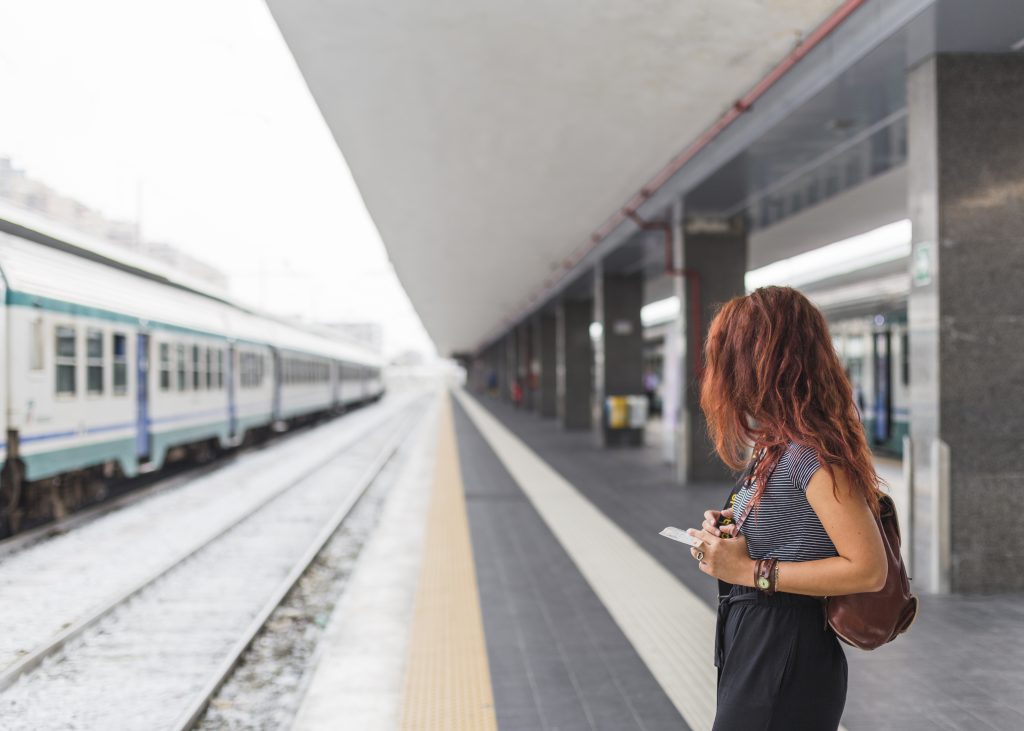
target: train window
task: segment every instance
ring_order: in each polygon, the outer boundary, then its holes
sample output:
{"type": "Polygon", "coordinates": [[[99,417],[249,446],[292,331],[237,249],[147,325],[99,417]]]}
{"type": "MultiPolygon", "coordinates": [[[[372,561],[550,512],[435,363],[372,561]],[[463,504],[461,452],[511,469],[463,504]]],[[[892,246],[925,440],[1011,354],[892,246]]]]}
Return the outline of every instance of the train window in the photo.
{"type": "Polygon", "coordinates": [[[127,391],[127,339],[125,333],[113,333],[113,358],[112,362],[113,378],[113,391],[115,395],[124,395],[127,391]]]}
{"type": "Polygon", "coordinates": [[[186,353],[184,344],[178,344],[176,347],[177,386],[177,391],[183,391],[187,388],[186,369],[186,353]]]}
{"type": "Polygon", "coordinates": [[[192,388],[195,390],[200,390],[202,383],[202,375],[201,364],[200,347],[197,345],[192,345],[192,388]]]}
{"type": "Polygon", "coordinates": [[[168,343],[160,343],[159,347],[160,359],[160,389],[164,391],[170,390],[171,384],[171,373],[172,369],[171,364],[170,347],[168,343]]]}
{"type": "Polygon", "coordinates": [[[29,351],[30,355],[30,362],[29,366],[31,370],[38,371],[44,368],[43,320],[41,316],[37,316],[32,322],[31,333],[31,343],[29,351]]]}
{"type": "Polygon", "coordinates": [[[224,382],[224,354],[223,350],[218,348],[217,353],[217,388],[223,388],[224,382]]]}
{"type": "Polygon", "coordinates": [[[903,386],[908,386],[910,379],[910,360],[909,335],[907,331],[904,331],[901,336],[901,377],[903,386]]]}
{"type": "Polygon", "coordinates": [[[76,391],[76,342],[75,331],[72,327],[58,326],[56,330],[56,394],[61,395],[74,395],[76,391]]]}
{"type": "Polygon", "coordinates": [[[86,372],[87,394],[102,394],[104,389],[103,376],[103,366],[104,344],[102,331],[89,329],[86,335],[86,372]]]}
{"type": "Polygon", "coordinates": [[[263,360],[263,356],[252,352],[242,352],[239,357],[240,377],[240,385],[249,388],[259,386],[262,379],[263,360]]]}
{"type": "Polygon", "coordinates": [[[213,376],[214,378],[213,369],[213,350],[208,347],[204,349],[205,353],[205,369],[206,375],[205,386],[208,390],[213,388],[213,376]]]}

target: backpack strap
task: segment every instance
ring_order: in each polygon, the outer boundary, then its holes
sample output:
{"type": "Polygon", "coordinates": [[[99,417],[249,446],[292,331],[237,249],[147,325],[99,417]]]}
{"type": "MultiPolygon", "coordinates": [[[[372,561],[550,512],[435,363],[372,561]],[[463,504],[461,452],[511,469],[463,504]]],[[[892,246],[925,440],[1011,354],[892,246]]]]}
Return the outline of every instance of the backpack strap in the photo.
{"type": "MultiPolygon", "coordinates": [[[[737,481],[733,486],[722,509],[724,510],[733,507],[738,492],[749,485],[753,479],[753,474],[764,454],[763,449],[755,455],[737,481]]],[[[724,600],[729,594],[734,584],[718,579],[718,594],[720,602],[724,600]]],[[[734,521],[728,521],[720,525],[726,525],[734,521]]]]}

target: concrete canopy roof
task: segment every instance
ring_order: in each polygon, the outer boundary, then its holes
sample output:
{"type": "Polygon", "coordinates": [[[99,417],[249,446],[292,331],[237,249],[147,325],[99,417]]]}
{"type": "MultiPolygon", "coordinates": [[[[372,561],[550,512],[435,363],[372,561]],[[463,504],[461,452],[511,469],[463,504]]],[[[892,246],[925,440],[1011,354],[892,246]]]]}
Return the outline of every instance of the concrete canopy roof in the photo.
{"type": "Polygon", "coordinates": [[[665,1],[472,3],[467,1],[267,0],[271,10],[347,162],[408,295],[441,353],[472,351],[525,304],[529,295],[562,269],[563,261],[662,167],[785,56],[802,37],[842,4],[839,0],[719,0],[665,1]]]}

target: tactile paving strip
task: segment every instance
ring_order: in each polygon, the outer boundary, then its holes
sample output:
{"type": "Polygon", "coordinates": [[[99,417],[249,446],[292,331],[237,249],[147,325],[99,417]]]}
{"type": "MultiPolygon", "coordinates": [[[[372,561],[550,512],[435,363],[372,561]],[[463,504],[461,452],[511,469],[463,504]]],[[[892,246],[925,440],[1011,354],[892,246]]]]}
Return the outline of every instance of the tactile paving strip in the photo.
{"type": "Polygon", "coordinates": [[[420,578],[412,627],[403,702],[401,728],[406,731],[497,731],[492,690],[461,475],[459,465],[450,398],[446,396],[442,405],[439,422],[438,452],[420,578]]]}

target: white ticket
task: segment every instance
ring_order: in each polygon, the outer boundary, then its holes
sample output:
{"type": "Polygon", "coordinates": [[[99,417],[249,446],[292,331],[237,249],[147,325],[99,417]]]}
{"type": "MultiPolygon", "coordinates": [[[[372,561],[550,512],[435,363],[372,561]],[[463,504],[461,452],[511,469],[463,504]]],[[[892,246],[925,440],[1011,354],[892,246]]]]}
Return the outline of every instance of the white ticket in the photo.
{"type": "Polygon", "coordinates": [[[690,535],[683,530],[675,527],[665,527],[659,534],[668,538],[684,543],[693,547],[699,547],[703,545],[701,540],[690,535]]]}

